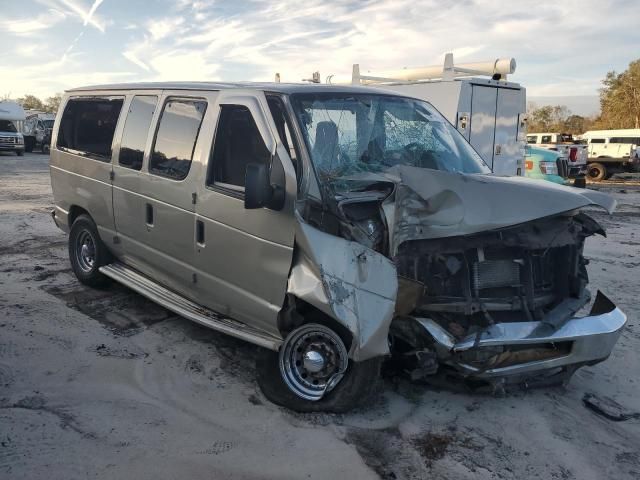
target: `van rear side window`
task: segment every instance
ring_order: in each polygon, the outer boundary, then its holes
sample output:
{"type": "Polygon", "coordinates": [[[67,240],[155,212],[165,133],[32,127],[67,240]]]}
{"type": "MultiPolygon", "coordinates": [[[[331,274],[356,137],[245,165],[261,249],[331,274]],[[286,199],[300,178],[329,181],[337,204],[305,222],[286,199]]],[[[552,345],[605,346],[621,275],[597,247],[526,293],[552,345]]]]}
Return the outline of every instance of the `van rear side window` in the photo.
{"type": "Polygon", "coordinates": [[[111,152],[113,137],[124,100],[124,97],[114,97],[104,98],[89,97],[85,98],[73,98],[68,101],[63,114],[57,138],[57,148],[79,153],[91,158],[107,162],[111,161],[111,152]]]}
{"type": "Polygon", "coordinates": [[[135,96],[132,101],[126,118],[118,161],[121,166],[127,167],[136,170],[140,170],[142,166],[144,153],[149,130],[158,99],[158,96],[135,96]]]}
{"type": "Polygon", "coordinates": [[[188,175],[196,143],[207,105],[206,100],[186,99],[169,99],[165,104],[159,124],[150,161],[149,171],[157,175],[177,180],[183,180],[188,175]]]}
{"type": "Polygon", "coordinates": [[[605,139],[601,138],[593,138],[589,140],[589,143],[605,143],[605,139]]]}

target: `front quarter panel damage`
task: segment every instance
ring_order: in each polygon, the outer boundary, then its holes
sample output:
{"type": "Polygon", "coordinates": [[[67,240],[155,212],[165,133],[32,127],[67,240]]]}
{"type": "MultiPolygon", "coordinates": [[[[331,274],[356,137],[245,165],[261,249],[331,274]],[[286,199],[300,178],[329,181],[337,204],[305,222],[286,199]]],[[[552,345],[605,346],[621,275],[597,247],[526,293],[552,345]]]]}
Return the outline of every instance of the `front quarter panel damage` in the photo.
{"type": "Polygon", "coordinates": [[[387,335],[394,313],[398,284],[396,268],[392,261],[380,254],[360,244],[322,232],[299,219],[297,225],[295,255],[288,286],[288,293],[314,306],[337,321],[349,330],[354,337],[349,354],[353,360],[360,361],[389,353],[387,335]]]}

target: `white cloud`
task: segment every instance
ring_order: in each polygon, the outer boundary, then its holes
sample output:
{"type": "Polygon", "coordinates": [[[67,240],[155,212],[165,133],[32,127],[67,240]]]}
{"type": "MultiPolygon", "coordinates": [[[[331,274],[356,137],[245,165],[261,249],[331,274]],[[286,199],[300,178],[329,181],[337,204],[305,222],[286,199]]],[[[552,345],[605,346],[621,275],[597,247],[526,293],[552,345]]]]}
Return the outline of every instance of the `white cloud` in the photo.
{"type": "Polygon", "coordinates": [[[151,70],[149,66],[145,63],[139,59],[134,51],[126,51],[122,53],[124,57],[139,67],[146,71],[150,71],[151,70]]]}
{"type": "Polygon", "coordinates": [[[62,8],[66,7],[69,12],[73,14],[81,20],[85,26],[90,25],[95,28],[104,33],[105,31],[105,23],[95,12],[102,2],[102,0],[95,0],[91,7],[88,8],[82,3],[77,0],[56,0],[62,8]]]}
{"type": "MultiPolygon", "coordinates": [[[[414,66],[441,64],[446,52],[453,52],[455,61],[476,61],[512,56],[518,60],[518,71],[511,79],[522,83],[532,95],[595,94],[601,80],[608,70],[623,68],[639,55],[640,32],[632,28],[629,19],[640,16],[640,4],[635,0],[541,0],[534,5],[529,2],[501,2],[494,0],[443,1],[439,0],[237,0],[233,2],[210,2],[187,0],[160,0],[151,8],[138,2],[112,4],[98,0],[35,0],[60,12],[66,22],[81,22],[89,27],[80,41],[68,43],[77,32],[50,38],[50,46],[42,53],[58,59],[66,51],[64,78],[72,87],[89,79],[85,73],[103,69],[122,79],[143,80],[187,79],[200,80],[271,80],[277,71],[284,81],[298,81],[319,69],[323,79],[330,74],[351,75],[352,63],[359,63],[364,71],[382,71],[414,66]]],[[[0,19],[0,29],[13,28],[13,34],[23,37],[43,32],[49,19],[25,15],[9,25],[0,19]]],[[[52,82],[39,74],[30,76],[18,72],[20,88],[34,90],[52,82]]],[[[34,66],[33,50],[22,49],[17,62],[34,66]]],[[[12,59],[3,52],[2,64],[12,59]]]]}
{"type": "Polygon", "coordinates": [[[46,30],[51,28],[60,22],[65,19],[65,14],[59,11],[50,8],[47,13],[41,14],[33,18],[22,19],[14,18],[5,18],[0,21],[0,31],[4,30],[10,33],[20,35],[28,35],[39,31],[46,30]]]}

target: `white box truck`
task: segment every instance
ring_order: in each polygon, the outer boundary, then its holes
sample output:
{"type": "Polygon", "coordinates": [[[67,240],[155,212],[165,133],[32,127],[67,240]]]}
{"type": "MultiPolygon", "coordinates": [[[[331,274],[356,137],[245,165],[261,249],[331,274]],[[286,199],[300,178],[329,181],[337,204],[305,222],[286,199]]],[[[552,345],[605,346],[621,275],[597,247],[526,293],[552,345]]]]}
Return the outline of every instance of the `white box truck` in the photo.
{"type": "Polygon", "coordinates": [[[1,100],[0,103],[0,152],[14,152],[19,156],[24,155],[25,148],[24,143],[24,138],[21,132],[25,118],[25,114],[23,109],[17,102],[1,100]]]}
{"type": "MultiPolygon", "coordinates": [[[[452,53],[445,55],[444,65],[423,67],[376,73],[361,73],[360,66],[354,64],[350,83],[384,88],[429,101],[459,130],[497,175],[525,175],[524,162],[526,139],[526,89],[519,84],[506,81],[507,75],[515,73],[516,59],[510,58],[454,65],[452,53]]],[[[330,75],[326,83],[347,83],[348,79],[330,75]]],[[[320,75],[316,72],[311,81],[320,81],[320,75]]]]}

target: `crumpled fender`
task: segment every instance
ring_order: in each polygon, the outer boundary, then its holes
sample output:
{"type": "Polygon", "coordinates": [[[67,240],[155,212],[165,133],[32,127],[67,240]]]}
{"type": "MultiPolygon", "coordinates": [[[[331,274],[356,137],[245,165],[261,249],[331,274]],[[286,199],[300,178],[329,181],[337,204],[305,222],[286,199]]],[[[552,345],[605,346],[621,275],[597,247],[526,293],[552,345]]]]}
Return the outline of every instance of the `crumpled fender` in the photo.
{"type": "Polygon", "coordinates": [[[517,225],[538,219],[573,211],[591,205],[602,207],[610,213],[615,209],[616,201],[609,195],[595,191],[570,187],[519,177],[504,177],[492,175],[477,175],[456,173],[405,166],[394,166],[385,173],[396,182],[395,200],[392,209],[389,200],[383,209],[392,228],[390,233],[391,253],[395,253],[399,245],[407,240],[430,239],[466,235],[517,225]]]}
{"type": "Polygon", "coordinates": [[[343,325],[353,334],[353,340],[349,353],[353,360],[360,361],[389,353],[387,338],[390,324],[393,319],[398,285],[396,267],[388,258],[360,244],[325,233],[309,225],[298,217],[294,258],[288,284],[288,293],[311,304],[343,325]]]}

